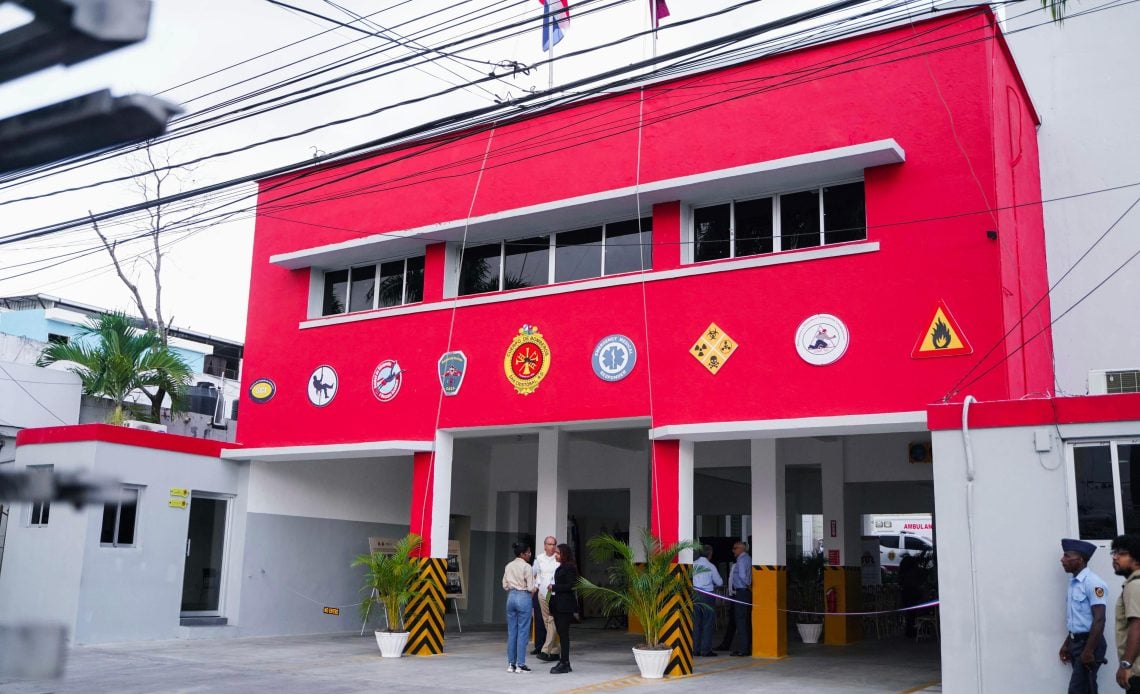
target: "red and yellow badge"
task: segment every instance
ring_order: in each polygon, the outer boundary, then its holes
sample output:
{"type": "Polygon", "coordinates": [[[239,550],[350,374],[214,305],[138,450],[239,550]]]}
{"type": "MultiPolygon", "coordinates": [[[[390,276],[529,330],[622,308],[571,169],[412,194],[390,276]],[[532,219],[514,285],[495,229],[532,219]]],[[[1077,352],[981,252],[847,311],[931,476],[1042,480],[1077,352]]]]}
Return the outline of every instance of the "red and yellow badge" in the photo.
{"type": "Polygon", "coordinates": [[[1094,590],[1096,597],[1103,598],[1105,594],[1105,588],[1097,586],[1094,590]]]}
{"type": "Polygon", "coordinates": [[[550,362],[550,348],[535,326],[527,324],[520,328],[519,333],[512,341],[506,353],[504,367],[506,376],[518,394],[528,395],[535,391],[549,370],[550,362]]]}

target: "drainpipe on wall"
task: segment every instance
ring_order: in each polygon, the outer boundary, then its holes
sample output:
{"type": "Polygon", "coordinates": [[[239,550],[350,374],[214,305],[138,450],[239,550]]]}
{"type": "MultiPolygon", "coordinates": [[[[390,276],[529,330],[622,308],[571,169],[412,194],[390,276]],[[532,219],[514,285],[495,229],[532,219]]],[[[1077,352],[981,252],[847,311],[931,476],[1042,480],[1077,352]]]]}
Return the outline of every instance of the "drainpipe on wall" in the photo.
{"type": "Polygon", "coordinates": [[[974,483],[976,472],[968,426],[968,414],[970,405],[978,401],[971,395],[967,395],[963,400],[962,421],[962,431],[966,462],[966,508],[970,565],[970,574],[974,622],[974,641],[977,666],[976,671],[977,689],[979,693],[984,692],[983,684],[982,636],[979,588],[977,577],[977,564],[975,552],[974,503],[974,483]]]}

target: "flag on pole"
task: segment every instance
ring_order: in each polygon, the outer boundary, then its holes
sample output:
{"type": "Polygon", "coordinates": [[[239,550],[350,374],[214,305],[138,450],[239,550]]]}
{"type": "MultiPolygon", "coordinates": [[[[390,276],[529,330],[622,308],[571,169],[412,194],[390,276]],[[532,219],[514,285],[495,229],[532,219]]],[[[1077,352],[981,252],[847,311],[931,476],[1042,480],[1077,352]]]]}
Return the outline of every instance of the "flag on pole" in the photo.
{"type": "Polygon", "coordinates": [[[670,16],[670,12],[667,6],[666,0],[650,0],[650,2],[655,4],[655,12],[654,16],[655,22],[655,30],[659,25],[661,20],[670,16]]]}
{"type": "Polygon", "coordinates": [[[562,40],[564,33],[569,27],[568,0],[538,0],[544,7],[542,47],[544,51],[549,51],[562,40]]]}

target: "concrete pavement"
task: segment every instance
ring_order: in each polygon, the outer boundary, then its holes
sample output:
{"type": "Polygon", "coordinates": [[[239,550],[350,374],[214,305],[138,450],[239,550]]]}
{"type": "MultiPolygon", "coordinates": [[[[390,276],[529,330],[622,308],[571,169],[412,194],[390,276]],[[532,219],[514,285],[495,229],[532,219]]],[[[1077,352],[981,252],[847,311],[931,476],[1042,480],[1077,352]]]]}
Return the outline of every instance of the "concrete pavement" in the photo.
{"type": "Polygon", "coordinates": [[[591,692],[635,689],[640,692],[684,692],[695,691],[903,693],[940,691],[938,644],[900,640],[869,642],[843,647],[794,644],[789,658],[778,660],[730,657],[697,658],[695,675],[656,681],[641,679],[629,649],[639,640],[634,635],[581,626],[573,630],[572,673],[552,676],[549,665],[528,655],[531,674],[507,674],[504,630],[469,630],[461,635],[448,632],[444,655],[381,659],[371,632],[364,637],[353,634],[173,641],[77,647],[71,650],[64,679],[52,682],[0,682],[0,692],[7,694],[44,694],[50,692],[114,692],[122,694],[161,692],[265,692],[285,694],[428,691],[442,687],[456,692],[591,692]]]}

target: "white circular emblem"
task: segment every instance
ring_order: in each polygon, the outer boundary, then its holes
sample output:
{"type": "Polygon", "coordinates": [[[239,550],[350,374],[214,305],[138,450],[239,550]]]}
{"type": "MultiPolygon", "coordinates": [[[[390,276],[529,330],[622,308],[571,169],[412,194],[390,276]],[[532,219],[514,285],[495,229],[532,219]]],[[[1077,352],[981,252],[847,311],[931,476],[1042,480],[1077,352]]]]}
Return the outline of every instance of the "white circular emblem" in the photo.
{"type": "Polygon", "coordinates": [[[801,323],[796,333],[795,341],[798,354],[807,363],[818,366],[832,364],[844,355],[849,343],[849,333],[844,323],[835,316],[828,314],[815,314],[801,323]]]}
{"type": "Polygon", "coordinates": [[[382,402],[387,402],[395,398],[399,391],[402,384],[402,370],[395,360],[384,360],[375,368],[372,379],[372,391],[376,398],[382,402]]]}
{"type": "Polygon", "coordinates": [[[615,334],[603,338],[596,346],[592,354],[592,366],[596,376],[603,380],[611,382],[622,380],[632,371],[636,362],[636,349],[631,340],[624,336],[615,334]]]}
{"type": "Polygon", "coordinates": [[[320,407],[328,405],[336,395],[338,387],[338,379],[336,371],[329,365],[321,365],[314,370],[309,380],[307,388],[309,401],[314,405],[320,407]]]}

